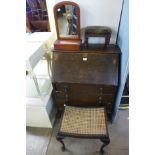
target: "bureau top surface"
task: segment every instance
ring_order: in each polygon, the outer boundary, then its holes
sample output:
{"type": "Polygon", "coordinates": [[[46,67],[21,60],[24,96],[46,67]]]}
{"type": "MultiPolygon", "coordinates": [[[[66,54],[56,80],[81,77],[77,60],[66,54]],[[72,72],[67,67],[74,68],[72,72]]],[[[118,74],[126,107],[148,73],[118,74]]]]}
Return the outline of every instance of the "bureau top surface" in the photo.
{"type": "Polygon", "coordinates": [[[105,47],[103,44],[89,44],[89,45],[88,49],[84,49],[83,45],[82,48],[80,51],[73,51],[69,50],[71,51],[67,50],[55,50],[54,48],[53,52],[70,52],[73,53],[71,52],[76,53],[83,53],[87,52],[92,53],[96,52],[99,53],[110,53],[108,54],[113,53],[121,53],[120,49],[117,45],[111,44],[106,48],[105,47]]]}

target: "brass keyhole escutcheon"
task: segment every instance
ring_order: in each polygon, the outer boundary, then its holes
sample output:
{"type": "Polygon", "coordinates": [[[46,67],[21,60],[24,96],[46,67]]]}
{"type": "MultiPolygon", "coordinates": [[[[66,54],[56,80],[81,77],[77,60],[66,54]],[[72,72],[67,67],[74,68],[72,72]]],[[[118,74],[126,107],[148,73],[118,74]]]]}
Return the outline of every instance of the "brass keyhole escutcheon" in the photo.
{"type": "Polygon", "coordinates": [[[83,57],[83,61],[87,61],[87,57],[83,57]]]}
{"type": "Polygon", "coordinates": [[[113,63],[115,66],[116,62],[116,59],[113,59],[113,63]]]}
{"type": "Polygon", "coordinates": [[[84,53],[83,55],[82,53],[82,59],[83,61],[87,61],[88,59],[88,53],[84,53]]]}

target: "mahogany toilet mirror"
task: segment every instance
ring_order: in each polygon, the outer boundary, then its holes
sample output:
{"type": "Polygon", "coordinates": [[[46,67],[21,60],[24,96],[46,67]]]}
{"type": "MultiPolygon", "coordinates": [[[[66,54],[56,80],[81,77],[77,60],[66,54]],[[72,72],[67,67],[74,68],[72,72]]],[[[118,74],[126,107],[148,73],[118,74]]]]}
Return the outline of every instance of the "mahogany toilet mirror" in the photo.
{"type": "Polygon", "coordinates": [[[57,39],[55,43],[54,44],[54,48],[60,50],[80,50],[80,10],[79,5],[73,2],[67,1],[62,1],[64,2],[57,3],[54,7],[53,9],[54,13],[55,23],[57,35],[57,39]]]}

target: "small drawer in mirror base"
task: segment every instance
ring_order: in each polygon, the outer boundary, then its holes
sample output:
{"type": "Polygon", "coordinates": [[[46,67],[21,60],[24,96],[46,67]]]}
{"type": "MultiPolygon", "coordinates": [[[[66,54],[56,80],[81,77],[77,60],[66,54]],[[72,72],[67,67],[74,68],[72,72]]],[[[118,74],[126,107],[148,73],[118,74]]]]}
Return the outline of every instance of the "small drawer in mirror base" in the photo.
{"type": "Polygon", "coordinates": [[[73,51],[80,51],[81,47],[80,44],[81,46],[81,42],[79,40],[75,41],[65,40],[56,40],[54,44],[54,50],[63,50],[61,51],[70,50],[66,52],[73,51]]]}

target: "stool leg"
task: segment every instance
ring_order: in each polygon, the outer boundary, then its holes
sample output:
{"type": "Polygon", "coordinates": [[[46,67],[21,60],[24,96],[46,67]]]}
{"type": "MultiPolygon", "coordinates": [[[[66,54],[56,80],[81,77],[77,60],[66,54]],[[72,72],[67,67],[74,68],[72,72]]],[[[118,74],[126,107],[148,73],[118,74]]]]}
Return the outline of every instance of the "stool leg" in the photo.
{"type": "Polygon", "coordinates": [[[107,48],[110,42],[110,39],[111,35],[109,34],[107,34],[105,38],[105,48],[107,48]]]}
{"type": "Polygon", "coordinates": [[[63,141],[61,141],[65,138],[59,135],[56,136],[57,141],[59,141],[62,145],[62,149],[61,147],[62,151],[65,151],[65,145],[63,141]]]}
{"type": "Polygon", "coordinates": [[[84,45],[87,50],[88,48],[88,37],[86,37],[85,40],[84,45]]]}
{"type": "Polygon", "coordinates": [[[103,155],[104,153],[104,152],[103,148],[110,143],[110,139],[109,138],[107,139],[100,139],[102,143],[103,141],[102,147],[101,145],[100,151],[103,155]]]}

